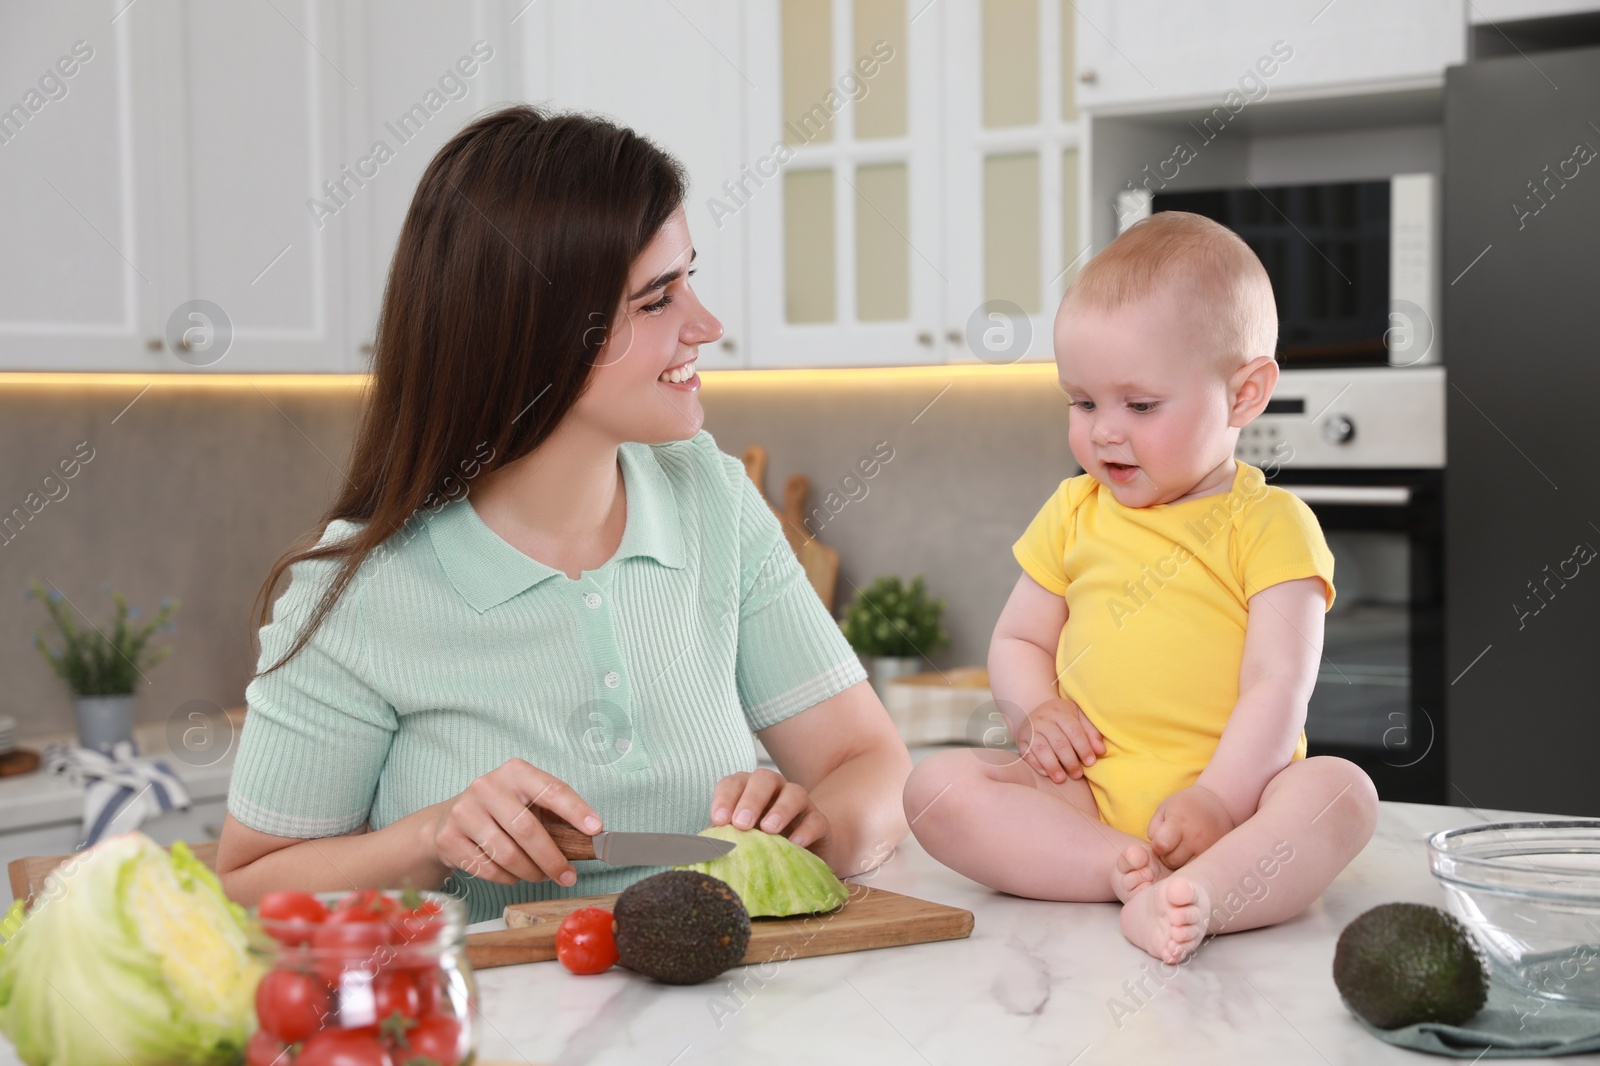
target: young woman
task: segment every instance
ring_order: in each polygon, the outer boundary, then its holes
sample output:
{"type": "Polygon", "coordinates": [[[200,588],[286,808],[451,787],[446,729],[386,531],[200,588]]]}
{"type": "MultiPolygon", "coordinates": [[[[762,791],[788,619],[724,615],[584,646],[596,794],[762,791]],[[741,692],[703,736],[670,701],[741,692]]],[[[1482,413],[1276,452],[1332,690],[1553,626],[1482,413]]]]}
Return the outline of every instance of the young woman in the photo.
{"type": "Polygon", "coordinates": [[[696,299],[682,167],[644,138],[604,121],[513,106],[476,120],[442,148],[423,175],[400,234],[377,330],[373,379],[344,487],[315,538],[277,562],[260,594],[261,649],[217,857],[228,894],[248,904],[272,889],[336,890],[369,886],[445,887],[465,896],[472,922],[498,916],[507,902],[617,890],[654,870],[566,860],[540,822],[554,816],[585,829],[694,832],[716,823],[785,834],[847,876],[874,867],[908,831],[899,798],[911,761],[849,647],[813,592],[761,494],[704,430],[694,366],[698,346],[719,339],[722,325],[696,299]],[[755,769],[751,731],[757,733],[782,773],[755,769]],[[266,624],[266,603],[286,570],[292,579],[266,624]]]}

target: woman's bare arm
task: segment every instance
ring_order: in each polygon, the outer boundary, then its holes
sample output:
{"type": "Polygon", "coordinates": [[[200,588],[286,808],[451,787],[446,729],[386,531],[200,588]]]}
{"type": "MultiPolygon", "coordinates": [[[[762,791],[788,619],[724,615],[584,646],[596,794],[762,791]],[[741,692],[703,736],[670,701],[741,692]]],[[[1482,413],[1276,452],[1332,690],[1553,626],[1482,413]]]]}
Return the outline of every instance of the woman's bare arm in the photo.
{"type": "Polygon", "coordinates": [[[424,847],[424,831],[438,817],[436,808],[425,808],[374,833],[364,828],[348,835],[309,839],[275,836],[251,828],[226,815],[217,850],[217,870],[227,896],[245,905],[254,905],[268,891],[290,888],[306,891],[340,891],[371,887],[402,887],[407,884],[420,889],[438,889],[451,871],[424,847]]]}
{"type": "Polygon", "coordinates": [[[280,889],[338,891],[356,888],[439,888],[454,868],[499,884],[552,879],[569,886],[576,882],[576,871],[551,838],[533,807],[542,808],[593,835],[603,828],[602,818],[567,784],[519,759],[512,759],[472,781],[460,795],[419,810],[377,831],[310,839],[275,836],[254,830],[227,815],[219,843],[216,868],[226,893],[240,903],[253,904],[265,893],[280,889]]]}

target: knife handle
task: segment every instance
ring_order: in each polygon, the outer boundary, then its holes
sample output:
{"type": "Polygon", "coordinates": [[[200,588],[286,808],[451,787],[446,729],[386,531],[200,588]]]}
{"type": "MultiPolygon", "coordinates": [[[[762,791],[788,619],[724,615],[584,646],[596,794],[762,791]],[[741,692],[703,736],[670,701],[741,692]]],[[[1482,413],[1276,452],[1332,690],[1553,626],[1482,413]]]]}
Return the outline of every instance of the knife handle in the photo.
{"type": "Polygon", "coordinates": [[[593,844],[593,838],[565,821],[553,812],[543,808],[532,807],[546,831],[565,857],[571,860],[597,859],[593,844]]]}

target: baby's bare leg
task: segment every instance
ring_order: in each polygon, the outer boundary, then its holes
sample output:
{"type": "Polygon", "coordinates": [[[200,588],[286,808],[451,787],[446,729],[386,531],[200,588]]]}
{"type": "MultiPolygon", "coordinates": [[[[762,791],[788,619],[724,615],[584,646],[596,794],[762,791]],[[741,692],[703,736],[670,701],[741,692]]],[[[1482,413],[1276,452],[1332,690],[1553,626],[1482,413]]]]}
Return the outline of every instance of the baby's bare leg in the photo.
{"type": "Polygon", "coordinates": [[[1069,778],[1061,785],[1043,777],[1013,753],[982,749],[961,749],[931,754],[914,768],[903,793],[904,810],[916,838],[933,857],[961,874],[1004,892],[1037,899],[1073,901],[1108,901],[1113,899],[1112,874],[1118,854],[1139,840],[1101,823],[1088,783],[1069,778]]]}
{"type": "Polygon", "coordinates": [[[1123,906],[1122,929],[1131,941],[1163,961],[1176,962],[1197,948],[1205,935],[1274,925],[1298,914],[1321,895],[1334,878],[1366,845],[1376,826],[1379,799],[1368,777],[1355,765],[1339,758],[1317,757],[1291,763],[1267,784],[1256,813],[1175,873],[1134,894],[1123,906]]]}

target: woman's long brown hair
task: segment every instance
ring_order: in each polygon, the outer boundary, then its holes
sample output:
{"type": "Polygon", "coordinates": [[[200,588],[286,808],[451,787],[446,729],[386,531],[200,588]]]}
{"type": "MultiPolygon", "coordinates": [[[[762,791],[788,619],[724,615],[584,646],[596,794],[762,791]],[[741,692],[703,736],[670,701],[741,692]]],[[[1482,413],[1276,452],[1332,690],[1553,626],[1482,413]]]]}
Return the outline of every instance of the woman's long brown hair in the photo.
{"type": "Polygon", "coordinates": [[[470,478],[526,456],[547,438],[581,395],[625,290],[629,268],[686,195],[686,177],[678,161],[635,132],[588,115],[549,113],[521,104],[481,116],[443,145],[420,179],[399,235],[375,334],[372,377],[343,490],[317,527],[276,561],[251,608],[255,626],[262,627],[279,580],[298,561],[339,557],[343,562],[290,651],[260,675],[277,669],[303,649],[348,587],[362,563],[422,509],[462,495],[470,478]],[[358,533],[333,544],[316,546],[331,521],[364,522],[358,533]]]}

